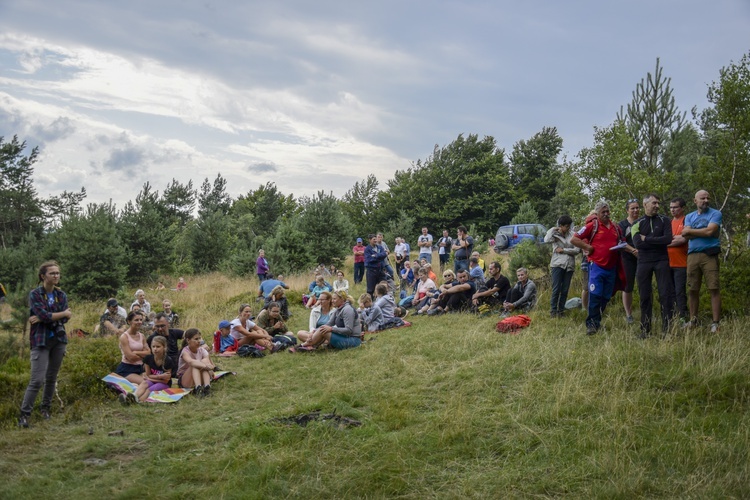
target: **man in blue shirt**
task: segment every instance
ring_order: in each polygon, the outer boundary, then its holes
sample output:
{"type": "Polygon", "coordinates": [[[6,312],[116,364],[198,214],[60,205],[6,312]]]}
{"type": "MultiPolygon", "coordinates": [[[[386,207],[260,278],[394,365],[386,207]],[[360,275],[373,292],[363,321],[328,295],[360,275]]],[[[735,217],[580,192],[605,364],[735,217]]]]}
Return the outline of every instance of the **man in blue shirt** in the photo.
{"type": "Polygon", "coordinates": [[[285,289],[290,289],[283,281],[283,275],[279,275],[275,280],[272,275],[268,275],[266,280],[261,282],[258,293],[258,297],[267,297],[276,286],[281,286],[285,289]]]}
{"type": "Polygon", "coordinates": [[[368,294],[373,295],[376,286],[381,280],[385,278],[384,271],[384,262],[387,257],[387,254],[384,248],[378,244],[377,235],[370,233],[369,238],[370,243],[365,249],[366,286],[368,294]]]}
{"type": "Polygon", "coordinates": [[[695,326],[697,322],[697,315],[699,303],[699,296],[702,279],[705,278],[706,286],[710,293],[712,313],[711,333],[717,333],[719,324],[721,307],[719,284],[720,229],[722,222],[722,212],[709,207],[710,196],[706,190],[700,190],[695,194],[696,211],[686,215],[682,234],[688,241],[687,276],[689,291],[689,309],[691,319],[687,326],[695,326]]]}

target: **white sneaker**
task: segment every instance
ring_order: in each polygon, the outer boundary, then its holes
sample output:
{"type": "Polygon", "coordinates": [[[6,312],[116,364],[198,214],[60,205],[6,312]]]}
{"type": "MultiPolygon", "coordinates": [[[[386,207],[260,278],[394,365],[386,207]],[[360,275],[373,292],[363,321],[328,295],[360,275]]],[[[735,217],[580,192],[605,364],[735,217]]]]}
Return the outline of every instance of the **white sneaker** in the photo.
{"type": "Polygon", "coordinates": [[[712,322],[710,329],[710,331],[713,335],[713,333],[717,333],[719,329],[719,323],[717,322],[712,322]]]}

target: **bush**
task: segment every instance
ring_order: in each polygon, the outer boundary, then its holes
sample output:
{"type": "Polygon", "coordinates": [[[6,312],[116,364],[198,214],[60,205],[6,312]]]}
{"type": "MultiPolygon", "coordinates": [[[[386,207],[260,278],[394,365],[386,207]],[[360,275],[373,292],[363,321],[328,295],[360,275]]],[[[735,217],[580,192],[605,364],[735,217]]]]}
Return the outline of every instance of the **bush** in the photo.
{"type": "Polygon", "coordinates": [[[551,257],[551,249],[550,245],[546,245],[538,244],[530,240],[524,240],[513,249],[510,256],[509,270],[511,282],[515,281],[515,271],[521,267],[525,267],[531,271],[533,269],[542,269],[546,272],[548,268],[551,257]]]}

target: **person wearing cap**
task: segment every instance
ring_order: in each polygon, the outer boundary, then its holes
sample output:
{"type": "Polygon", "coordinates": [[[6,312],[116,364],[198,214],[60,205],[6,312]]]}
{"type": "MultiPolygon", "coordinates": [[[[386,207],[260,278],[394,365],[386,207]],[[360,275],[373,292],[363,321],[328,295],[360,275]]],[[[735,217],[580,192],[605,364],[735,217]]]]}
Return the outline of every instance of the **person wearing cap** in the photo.
{"type": "Polygon", "coordinates": [[[218,329],[214,334],[213,352],[215,353],[236,352],[239,346],[237,340],[230,335],[231,329],[231,323],[226,320],[221,320],[218,325],[218,329]]]}
{"type": "Polygon", "coordinates": [[[357,238],[356,244],[352,249],[354,256],[354,283],[356,284],[360,283],[363,279],[365,272],[365,259],[364,255],[365,247],[362,238],[357,238]]]}
{"type": "Polygon", "coordinates": [[[124,309],[119,306],[118,301],[114,298],[110,298],[107,302],[107,309],[101,317],[98,327],[98,331],[101,336],[120,335],[127,329],[126,318],[125,314],[120,314],[120,309],[124,313],[124,309]]]}

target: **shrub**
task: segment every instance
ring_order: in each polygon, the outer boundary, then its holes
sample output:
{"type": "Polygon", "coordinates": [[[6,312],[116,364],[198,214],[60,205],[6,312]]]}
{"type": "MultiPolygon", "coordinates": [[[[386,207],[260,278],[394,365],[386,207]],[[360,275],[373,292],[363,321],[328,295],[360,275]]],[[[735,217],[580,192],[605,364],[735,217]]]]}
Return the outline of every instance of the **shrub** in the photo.
{"type": "Polygon", "coordinates": [[[515,270],[521,267],[525,267],[530,270],[535,269],[542,269],[546,271],[549,265],[551,254],[551,247],[548,245],[541,245],[529,240],[525,240],[515,247],[510,255],[509,272],[511,275],[511,283],[515,278],[515,270]]]}

